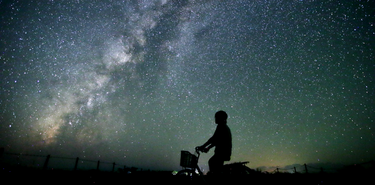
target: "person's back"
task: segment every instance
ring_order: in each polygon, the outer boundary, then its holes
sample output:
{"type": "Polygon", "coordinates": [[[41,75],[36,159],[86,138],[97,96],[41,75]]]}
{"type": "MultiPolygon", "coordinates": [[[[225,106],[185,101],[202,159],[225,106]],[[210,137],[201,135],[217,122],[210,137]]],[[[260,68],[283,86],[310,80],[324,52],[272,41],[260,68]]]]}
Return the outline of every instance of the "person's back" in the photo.
{"type": "Polygon", "coordinates": [[[217,142],[215,145],[215,155],[217,155],[222,156],[225,161],[229,161],[230,159],[231,154],[232,150],[232,138],[230,128],[226,125],[228,124],[218,124],[214,135],[215,136],[213,137],[217,137],[217,142]],[[217,134],[217,136],[216,136],[215,135],[217,134]]]}

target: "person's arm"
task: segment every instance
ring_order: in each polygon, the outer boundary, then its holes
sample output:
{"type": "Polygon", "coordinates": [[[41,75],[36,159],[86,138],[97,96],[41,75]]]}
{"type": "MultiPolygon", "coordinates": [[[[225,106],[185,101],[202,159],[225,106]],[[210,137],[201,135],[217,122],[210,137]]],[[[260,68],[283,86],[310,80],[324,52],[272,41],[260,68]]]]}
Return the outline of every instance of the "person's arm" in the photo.
{"type": "Polygon", "coordinates": [[[209,150],[210,148],[214,147],[214,141],[213,143],[214,139],[214,136],[212,136],[206,143],[201,146],[201,147],[209,150]]]}
{"type": "Polygon", "coordinates": [[[214,135],[205,143],[201,146],[199,147],[201,151],[206,152],[208,152],[212,147],[216,146],[216,141],[217,139],[218,127],[215,131],[214,135]]]}

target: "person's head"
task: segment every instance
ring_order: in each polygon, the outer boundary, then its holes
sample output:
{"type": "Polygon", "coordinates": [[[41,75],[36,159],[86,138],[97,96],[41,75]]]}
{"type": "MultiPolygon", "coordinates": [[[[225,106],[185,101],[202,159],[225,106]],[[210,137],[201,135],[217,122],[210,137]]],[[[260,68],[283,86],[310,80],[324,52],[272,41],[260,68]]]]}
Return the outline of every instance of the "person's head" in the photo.
{"type": "Polygon", "coordinates": [[[226,124],[227,122],[228,115],[227,114],[225,111],[219,110],[221,111],[216,112],[215,115],[215,123],[218,124],[226,124]]]}

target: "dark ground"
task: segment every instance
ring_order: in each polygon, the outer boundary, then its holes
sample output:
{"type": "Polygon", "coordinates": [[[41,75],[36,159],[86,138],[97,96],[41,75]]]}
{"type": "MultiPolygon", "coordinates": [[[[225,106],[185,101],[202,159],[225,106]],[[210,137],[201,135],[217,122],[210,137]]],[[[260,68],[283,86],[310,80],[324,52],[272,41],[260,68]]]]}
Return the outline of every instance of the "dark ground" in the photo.
{"type": "Polygon", "coordinates": [[[198,177],[194,179],[183,177],[174,176],[171,172],[143,171],[130,174],[115,172],[105,172],[93,170],[81,171],[46,170],[25,168],[13,168],[3,167],[0,174],[1,184],[5,182],[15,184],[23,183],[27,184],[31,183],[42,184],[52,184],[56,183],[63,184],[153,184],[157,183],[170,184],[217,184],[221,183],[230,184],[289,184],[287,185],[301,184],[370,184],[374,183],[374,174],[373,170],[359,171],[343,171],[339,173],[302,174],[291,174],[287,173],[271,174],[256,173],[248,175],[236,176],[227,176],[223,175],[198,177]]]}

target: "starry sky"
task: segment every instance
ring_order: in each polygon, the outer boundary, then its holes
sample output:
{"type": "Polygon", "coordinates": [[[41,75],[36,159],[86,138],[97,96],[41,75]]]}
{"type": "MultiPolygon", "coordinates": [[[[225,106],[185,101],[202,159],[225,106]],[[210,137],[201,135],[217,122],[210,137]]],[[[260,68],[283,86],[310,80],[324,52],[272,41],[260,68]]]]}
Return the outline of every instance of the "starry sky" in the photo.
{"type": "MultiPolygon", "coordinates": [[[[194,151],[194,147],[201,145],[211,137],[215,129],[214,115],[217,110],[224,110],[229,114],[228,125],[232,130],[233,144],[232,161],[249,161],[248,166],[252,168],[311,163],[333,163],[346,164],[366,162],[374,159],[375,153],[375,81],[375,13],[373,1],[265,0],[260,1],[158,0],[134,0],[130,1],[102,0],[32,0],[24,1],[0,0],[0,70],[1,75],[0,104],[0,146],[11,152],[58,156],[113,162],[149,169],[179,169],[180,150],[194,151]]],[[[200,165],[207,170],[207,161],[212,154],[213,150],[201,157],[200,165]]]]}

